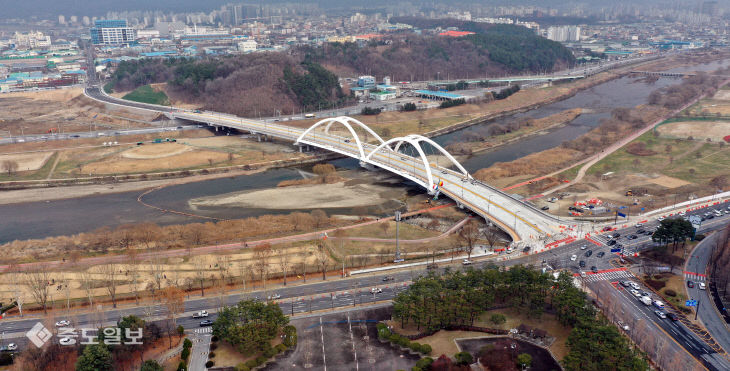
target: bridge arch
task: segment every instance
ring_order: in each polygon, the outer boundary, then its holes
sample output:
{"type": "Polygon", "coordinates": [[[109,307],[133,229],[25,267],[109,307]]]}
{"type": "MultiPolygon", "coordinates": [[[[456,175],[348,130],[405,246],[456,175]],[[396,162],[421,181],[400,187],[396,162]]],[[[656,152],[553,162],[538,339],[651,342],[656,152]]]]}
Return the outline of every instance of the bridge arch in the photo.
{"type": "Polygon", "coordinates": [[[426,187],[430,193],[434,187],[433,175],[431,169],[431,167],[420,143],[425,142],[434,147],[452,162],[466,178],[471,178],[471,176],[468,172],[451,154],[438,144],[430,139],[421,135],[413,134],[402,137],[393,138],[381,144],[368,154],[365,158],[366,162],[372,162],[372,156],[382,149],[386,148],[391,151],[397,153],[401,145],[405,143],[409,143],[416,149],[423,164],[426,173],[427,181],[426,187]],[[395,144],[394,148],[390,147],[395,144]]]}
{"type": "Polygon", "coordinates": [[[344,126],[352,135],[356,143],[360,155],[359,159],[363,161],[366,157],[364,148],[359,136],[352,126],[351,123],[355,124],[363,129],[368,133],[372,135],[382,144],[384,141],[381,137],[366,125],[358,120],[345,116],[340,116],[336,117],[328,118],[319,121],[307,129],[299,136],[295,142],[295,144],[302,142],[308,142],[305,138],[307,134],[314,131],[318,127],[325,124],[325,134],[329,134],[329,130],[332,124],[338,123],[344,126]]]}

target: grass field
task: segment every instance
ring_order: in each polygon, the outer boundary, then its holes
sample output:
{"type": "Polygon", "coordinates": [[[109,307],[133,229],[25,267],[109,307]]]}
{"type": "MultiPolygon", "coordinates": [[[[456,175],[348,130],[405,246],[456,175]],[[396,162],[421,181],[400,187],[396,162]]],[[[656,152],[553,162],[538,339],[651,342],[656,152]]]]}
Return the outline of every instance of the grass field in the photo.
{"type": "Polygon", "coordinates": [[[122,97],[123,99],[128,100],[145,103],[155,104],[160,105],[170,105],[169,100],[167,96],[164,92],[160,91],[156,91],[148,85],[144,85],[127,94],[122,97]]]}

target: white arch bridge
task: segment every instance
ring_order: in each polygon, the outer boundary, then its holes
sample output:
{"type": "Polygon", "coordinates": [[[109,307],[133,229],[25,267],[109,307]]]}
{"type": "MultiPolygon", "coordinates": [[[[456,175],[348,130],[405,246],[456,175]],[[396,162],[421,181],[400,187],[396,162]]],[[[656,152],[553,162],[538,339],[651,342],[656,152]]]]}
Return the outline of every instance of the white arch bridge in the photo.
{"type": "Polygon", "coordinates": [[[545,243],[555,239],[564,231],[566,223],[493,187],[473,179],[466,169],[442,147],[428,138],[418,135],[409,135],[385,140],[363,123],[353,118],[343,116],[326,118],[305,129],[287,125],[243,118],[226,114],[185,110],[126,101],[105,95],[98,87],[87,87],[85,94],[91,98],[111,104],[127,106],[160,112],[171,118],[204,123],[216,127],[225,127],[255,134],[261,138],[271,137],[292,142],[302,147],[309,146],[316,147],[358,159],[361,165],[370,169],[379,168],[399,175],[423,187],[432,195],[436,190],[436,185],[443,183],[437,190],[452,199],[462,207],[466,207],[483,217],[492,221],[510,234],[517,245],[527,245],[540,249],[545,243]],[[423,148],[430,148],[447,159],[448,167],[438,163],[438,156],[435,164],[423,148]],[[411,154],[405,153],[408,148],[411,154]]]}
{"type": "Polygon", "coordinates": [[[541,247],[547,239],[562,232],[561,222],[556,218],[497,189],[474,179],[458,161],[442,147],[430,139],[420,135],[409,135],[385,140],[365,124],[353,118],[344,116],[326,118],[305,129],[275,123],[256,121],[219,113],[179,111],[167,114],[173,117],[246,131],[258,135],[265,135],[293,142],[301,148],[308,146],[315,147],[338,153],[359,160],[361,165],[370,169],[379,168],[399,175],[425,188],[430,195],[437,191],[436,185],[443,183],[437,190],[452,199],[460,206],[468,208],[486,219],[490,220],[509,233],[518,244],[541,247]],[[436,152],[447,160],[447,164],[433,163],[433,156],[429,156],[424,148],[429,148],[436,152]],[[412,154],[405,154],[407,148],[412,154]]]}

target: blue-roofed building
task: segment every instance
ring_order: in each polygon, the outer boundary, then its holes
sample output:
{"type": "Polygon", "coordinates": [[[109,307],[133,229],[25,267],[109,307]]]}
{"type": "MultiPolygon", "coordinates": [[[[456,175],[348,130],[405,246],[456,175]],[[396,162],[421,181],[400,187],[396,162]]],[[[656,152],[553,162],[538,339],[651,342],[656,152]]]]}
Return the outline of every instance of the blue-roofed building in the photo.
{"type": "Polygon", "coordinates": [[[447,100],[460,99],[465,99],[466,97],[461,95],[442,91],[420,90],[415,90],[414,93],[418,95],[426,98],[435,99],[447,100]]]}

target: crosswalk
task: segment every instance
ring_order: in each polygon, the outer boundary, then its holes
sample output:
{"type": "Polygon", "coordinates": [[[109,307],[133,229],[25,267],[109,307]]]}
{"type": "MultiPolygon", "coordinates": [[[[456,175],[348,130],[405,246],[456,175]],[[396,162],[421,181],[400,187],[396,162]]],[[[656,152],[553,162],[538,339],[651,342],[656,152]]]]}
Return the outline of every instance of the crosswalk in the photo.
{"type": "Polygon", "coordinates": [[[204,328],[199,328],[194,330],[194,332],[199,334],[212,333],[213,330],[212,327],[202,327],[204,328]]]}
{"type": "Polygon", "coordinates": [[[690,280],[702,282],[702,281],[706,281],[706,276],[703,274],[696,273],[692,272],[684,272],[684,274],[685,278],[690,280]]]}
{"type": "Polygon", "coordinates": [[[589,274],[584,278],[586,282],[592,282],[608,280],[612,281],[629,279],[634,277],[628,272],[623,270],[621,271],[617,271],[603,272],[595,274],[589,274]]]}

